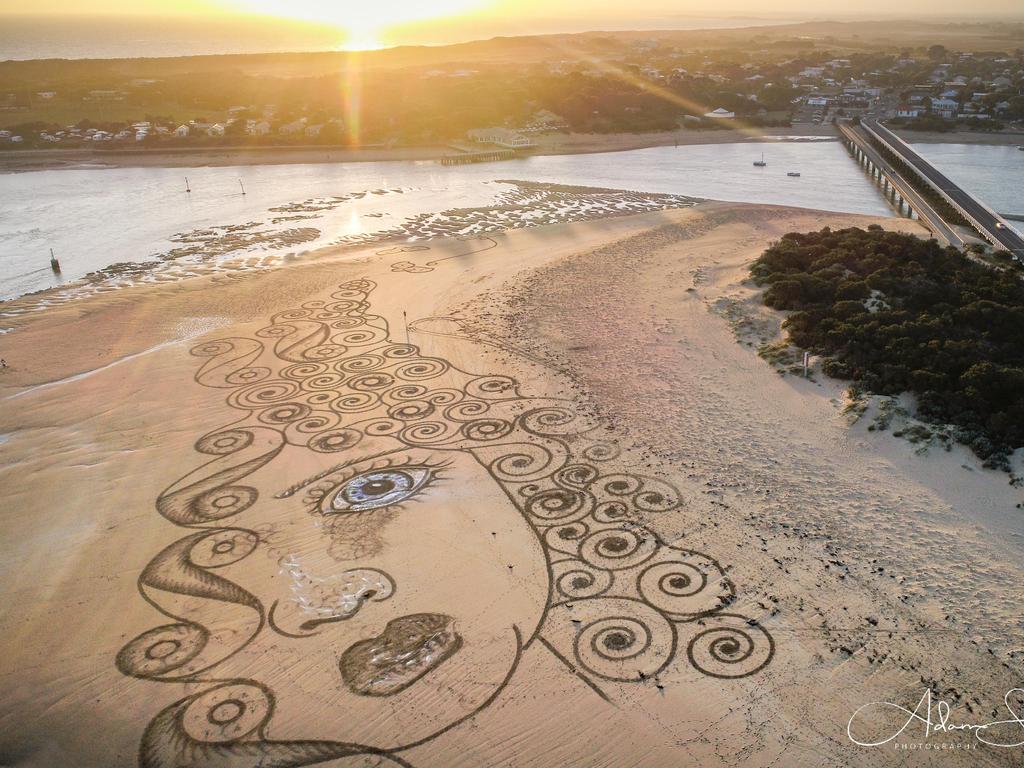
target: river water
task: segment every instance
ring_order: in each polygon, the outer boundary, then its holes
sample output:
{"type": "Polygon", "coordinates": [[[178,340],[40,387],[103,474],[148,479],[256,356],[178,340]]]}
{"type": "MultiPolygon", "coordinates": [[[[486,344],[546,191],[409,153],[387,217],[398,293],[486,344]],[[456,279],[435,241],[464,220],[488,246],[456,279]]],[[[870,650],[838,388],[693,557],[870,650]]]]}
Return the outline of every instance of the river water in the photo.
{"type": "Polygon", "coordinates": [[[915,144],[914,149],[941,170],[952,180],[999,213],[1024,216],[1024,152],[1013,146],[991,146],[956,144],[915,144]]]}
{"type": "MultiPolygon", "coordinates": [[[[663,147],[611,153],[531,157],[522,160],[448,167],[431,162],[384,162],[192,168],[143,168],[56,170],[0,175],[0,300],[69,282],[114,263],[156,260],[181,247],[180,233],[258,225],[260,233],[286,232],[304,228],[303,242],[241,241],[222,255],[229,259],[247,252],[296,252],[335,243],[340,239],[387,230],[414,216],[451,209],[493,205],[509,187],[496,181],[507,179],[668,193],[722,200],[773,204],[877,215],[893,215],[880,194],[838,141],[780,141],[758,143],[663,147]],[[55,277],[49,269],[49,248],[61,259],[63,274],[55,277]],[[768,166],[758,169],[751,164],[763,154],[768,166]],[[800,178],[786,176],[788,171],[800,171],[800,178]],[[185,192],[186,175],[192,191],[185,192]]],[[[921,150],[1000,211],[1021,203],[1011,198],[1013,185],[996,181],[1012,160],[1024,165],[1024,153],[997,147],[929,145],[921,150]]]]}

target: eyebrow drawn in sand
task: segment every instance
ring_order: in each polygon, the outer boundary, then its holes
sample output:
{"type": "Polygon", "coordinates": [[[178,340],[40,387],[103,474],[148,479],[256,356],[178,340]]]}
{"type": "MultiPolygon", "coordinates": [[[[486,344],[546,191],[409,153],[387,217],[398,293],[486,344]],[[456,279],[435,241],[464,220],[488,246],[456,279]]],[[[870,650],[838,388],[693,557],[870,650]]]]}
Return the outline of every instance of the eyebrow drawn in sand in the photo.
{"type": "Polygon", "coordinates": [[[335,465],[293,485],[275,495],[274,498],[279,499],[287,498],[311,484],[330,475],[349,467],[368,461],[370,461],[395,452],[394,450],[385,450],[378,453],[352,459],[335,465]]]}

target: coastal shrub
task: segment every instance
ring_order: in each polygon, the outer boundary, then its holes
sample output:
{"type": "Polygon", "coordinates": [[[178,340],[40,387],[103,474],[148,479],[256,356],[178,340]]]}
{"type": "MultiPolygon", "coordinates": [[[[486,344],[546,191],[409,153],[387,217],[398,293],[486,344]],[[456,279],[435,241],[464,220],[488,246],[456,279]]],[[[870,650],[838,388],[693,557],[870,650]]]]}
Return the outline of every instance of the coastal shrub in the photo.
{"type": "Polygon", "coordinates": [[[788,234],[770,246],[751,267],[751,275],[764,287],[764,304],[791,313],[784,324],[790,342],[824,357],[823,370],[827,375],[852,381],[858,391],[891,396],[906,392],[915,394],[919,419],[954,425],[958,439],[993,466],[1004,466],[1009,452],[1024,445],[1024,284],[1014,270],[994,268],[935,242],[873,226],[866,230],[857,228],[788,234]]]}

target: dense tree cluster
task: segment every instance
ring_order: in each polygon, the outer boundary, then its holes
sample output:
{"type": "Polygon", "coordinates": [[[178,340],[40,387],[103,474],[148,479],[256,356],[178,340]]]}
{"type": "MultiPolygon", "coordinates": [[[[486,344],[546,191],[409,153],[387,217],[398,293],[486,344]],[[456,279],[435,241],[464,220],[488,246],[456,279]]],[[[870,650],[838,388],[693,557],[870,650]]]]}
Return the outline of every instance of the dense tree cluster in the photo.
{"type": "Polygon", "coordinates": [[[793,312],[785,322],[792,343],[826,356],[825,374],[853,381],[865,391],[889,396],[911,391],[918,399],[918,415],[925,420],[955,425],[959,439],[992,465],[1004,466],[1008,453],[1024,444],[1024,284],[1014,270],[991,268],[947,247],[906,234],[887,232],[874,225],[866,231],[858,228],[787,234],[757,260],[750,271],[757,281],[767,286],[763,300],[768,306],[793,312]]]}

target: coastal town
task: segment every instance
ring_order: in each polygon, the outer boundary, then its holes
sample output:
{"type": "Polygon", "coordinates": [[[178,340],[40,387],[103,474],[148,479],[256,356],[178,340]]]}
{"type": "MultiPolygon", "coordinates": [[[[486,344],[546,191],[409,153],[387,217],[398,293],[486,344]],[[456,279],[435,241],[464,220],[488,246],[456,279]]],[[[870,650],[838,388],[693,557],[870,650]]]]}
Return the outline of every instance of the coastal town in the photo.
{"type": "Polygon", "coordinates": [[[0,63],[0,149],[63,148],[120,148],[319,145],[408,146],[465,141],[518,149],[531,148],[533,134],[559,131],[597,134],[719,129],[735,126],[808,128],[867,113],[908,130],[1008,132],[1024,131],[1024,50],[959,50],[939,44],[925,47],[864,51],[802,38],[765,41],[764,47],[689,48],[666,36],[621,38],[611,35],[585,40],[586,56],[567,57],[560,48],[542,51],[524,66],[459,61],[457,52],[441,63],[408,61],[399,69],[376,65],[374,57],[361,58],[356,77],[351,76],[352,61],[340,76],[312,62],[302,76],[241,77],[231,68],[210,75],[208,62],[198,62],[183,73],[178,60],[169,60],[161,77],[160,59],[147,62],[147,77],[131,77],[131,66],[99,66],[91,78],[68,79],[59,60],[28,71],[17,62],[0,63]],[[351,114],[360,92],[380,93],[372,108],[351,114]],[[439,104],[446,107],[447,120],[427,119],[439,104]],[[465,94],[487,94],[485,99],[463,99],[465,94]]]}

